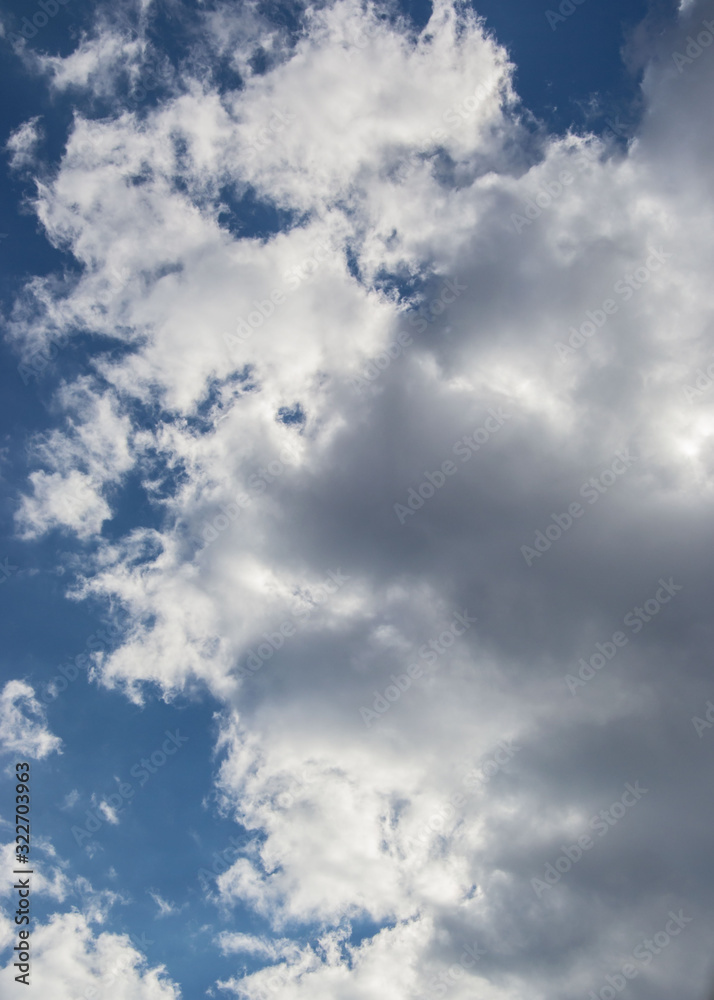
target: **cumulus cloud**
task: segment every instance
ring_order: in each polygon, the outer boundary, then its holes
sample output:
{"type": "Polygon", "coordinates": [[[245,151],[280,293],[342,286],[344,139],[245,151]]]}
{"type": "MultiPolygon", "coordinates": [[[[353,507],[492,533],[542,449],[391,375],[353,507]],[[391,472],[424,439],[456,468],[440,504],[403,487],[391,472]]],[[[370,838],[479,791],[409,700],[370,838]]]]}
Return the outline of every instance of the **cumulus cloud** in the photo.
{"type": "MultiPolygon", "coordinates": [[[[711,932],[707,800],[708,730],[691,726],[713,694],[708,675],[712,452],[710,403],[701,370],[711,363],[712,132],[705,127],[714,77],[713,50],[676,62],[712,5],[694,2],[651,45],[643,80],[644,118],[626,148],[594,135],[546,135],[517,101],[509,57],[472,13],[439,0],[423,33],[344,1],[311,10],[294,46],[276,41],[271,66],[228,93],[201,79],[139,116],[77,117],[56,176],[39,186],[36,209],[51,242],[74,255],[81,271],[61,284],[35,278],[15,308],[10,330],[17,345],[91,328],[93,373],[59,390],[68,421],[35,444],[39,463],[18,519],[28,538],[59,524],[97,546],[74,593],[122,605],[131,623],[122,647],[97,659],[97,676],[139,701],[154,682],[167,696],[204,684],[223,701],[218,782],[223,808],[255,837],[210,891],[222,905],[247,904],[273,926],[278,942],[224,935],[221,948],[263,957],[267,968],[218,984],[240,996],[260,997],[276,976],[281,997],[444,995],[501,1000],[587,995],[682,906],[693,922],[662,961],[650,960],[630,985],[633,997],[696,997],[705,976],[702,942],[711,932]],[[128,471],[138,473],[162,523],[103,542],[99,535],[128,471]],[[278,232],[247,238],[236,221],[248,197],[285,214],[278,232]],[[311,944],[289,949],[287,927],[318,928],[311,944]],[[347,924],[368,918],[378,929],[350,944],[347,924]],[[638,781],[647,791],[620,815],[623,798],[638,781]],[[559,877],[540,894],[533,887],[550,865],[559,877]],[[63,514],[70,489],[81,499],[63,514]]],[[[77,923],[77,968],[84,972],[91,949],[132,957],[113,935],[91,940],[77,923]]],[[[171,987],[134,967],[135,996],[172,996],[171,987]]],[[[91,89],[91,74],[56,66],[91,89]]],[[[240,33],[241,12],[219,12],[240,33]]],[[[50,955],[58,921],[43,930],[50,955]]],[[[245,46],[258,30],[251,14],[245,46]]]]}
{"type": "Polygon", "coordinates": [[[130,442],[130,423],[127,417],[119,413],[112,397],[95,392],[89,379],[80,379],[70,387],[65,387],[60,394],[67,417],[67,428],[36,437],[33,447],[34,457],[46,467],[29,474],[34,493],[24,497],[15,518],[22,538],[37,538],[55,526],[73,531],[81,539],[100,533],[103,522],[112,515],[103,493],[119,482],[134,463],[130,442]]]}
{"type": "MultiPolygon", "coordinates": [[[[90,998],[108,992],[118,1000],[177,1000],[180,995],[178,988],[166,975],[163,966],[148,967],[145,959],[130,943],[128,936],[102,932],[95,935],[85,915],[75,912],[66,914],[54,914],[47,923],[34,926],[32,936],[32,988],[40,995],[50,995],[61,1000],[74,1000],[78,997],[90,998]]],[[[11,961],[4,971],[9,976],[12,969],[11,961]]],[[[4,936],[13,939],[14,930],[4,936]]]]}
{"type": "MultiPolygon", "coordinates": [[[[72,875],[68,862],[58,856],[53,844],[41,836],[34,835],[33,840],[32,876],[32,897],[46,897],[56,905],[72,903],[71,912],[55,912],[45,924],[33,919],[31,942],[31,984],[36,991],[66,998],[91,998],[111,989],[111,996],[138,996],[153,1000],[176,998],[180,995],[161,967],[148,968],[146,960],[130,942],[127,936],[95,931],[94,926],[107,922],[111,908],[118,902],[127,902],[118,893],[95,889],[85,877],[72,875]]],[[[0,909],[0,953],[18,944],[18,925],[0,909]]],[[[16,846],[14,842],[0,846],[0,854],[9,872],[17,866],[14,857],[16,846]]],[[[19,973],[13,964],[18,958],[12,951],[3,970],[7,976],[19,973]]],[[[16,895],[9,880],[0,893],[11,904],[16,895]]]]}
{"type": "MultiPolygon", "coordinates": [[[[65,865],[56,858],[56,853],[52,845],[38,840],[35,845],[41,853],[37,858],[33,858],[33,893],[40,895],[44,894],[60,903],[64,901],[70,890],[70,882],[64,870],[65,865]]],[[[15,855],[18,847],[14,840],[0,846],[0,855],[8,873],[17,867],[15,855]]],[[[12,884],[9,880],[0,891],[0,895],[8,897],[13,894],[12,884]]]]}
{"type": "Polygon", "coordinates": [[[20,125],[10,136],[6,144],[6,150],[9,154],[10,167],[14,170],[21,170],[36,165],[37,146],[41,137],[40,121],[39,117],[34,117],[20,125]]]}
{"type": "Polygon", "coordinates": [[[22,757],[28,757],[40,760],[55,752],[61,753],[62,740],[47,729],[45,709],[36,698],[34,688],[25,681],[11,680],[6,683],[0,695],[0,741],[4,751],[22,757]]]}

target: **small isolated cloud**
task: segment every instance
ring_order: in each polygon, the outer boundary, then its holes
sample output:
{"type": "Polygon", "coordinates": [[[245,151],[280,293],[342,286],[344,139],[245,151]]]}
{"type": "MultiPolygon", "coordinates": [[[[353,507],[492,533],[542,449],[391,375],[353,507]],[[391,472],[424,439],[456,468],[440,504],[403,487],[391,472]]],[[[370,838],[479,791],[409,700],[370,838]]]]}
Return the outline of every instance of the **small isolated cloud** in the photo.
{"type": "Polygon", "coordinates": [[[80,797],[78,789],[72,789],[64,798],[60,806],[60,809],[65,810],[73,809],[80,797]]]}
{"type": "Polygon", "coordinates": [[[36,161],[36,150],[42,134],[39,124],[39,115],[25,122],[10,135],[5,147],[9,157],[11,170],[21,170],[33,166],[36,161]]]}
{"type": "Polygon", "coordinates": [[[61,753],[62,740],[47,729],[44,709],[35,697],[34,689],[26,682],[18,680],[10,680],[5,686],[0,696],[0,743],[6,752],[36,759],[42,759],[55,751],[61,753]]]}
{"type": "Polygon", "coordinates": [[[159,910],[156,916],[159,918],[180,913],[185,908],[186,904],[178,906],[169,902],[164,899],[156,892],[149,890],[149,894],[156,904],[159,910]]]}
{"type": "Polygon", "coordinates": [[[271,938],[259,937],[254,934],[242,934],[238,932],[232,935],[228,930],[218,936],[218,943],[224,955],[232,955],[238,953],[246,955],[255,955],[260,958],[267,958],[274,962],[279,959],[296,960],[301,950],[296,943],[288,938],[271,938]]]}
{"type": "Polygon", "coordinates": [[[118,814],[116,808],[110,805],[105,801],[99,802],[97,807],[98,809],[104,817],[106,821],[113,825],[118,825],[119,821],[118,814]]]}
{"type": "Polygon", "coordinates": [[[220,934],[218,940],[223,955],[238,953],[249,954],[275,961],[279,959],[294,959],[298,956],[300,949],[295,942],[287,938],[276,938],[272,939],[239,932],[234,933],[226,932],[220,934]]]}

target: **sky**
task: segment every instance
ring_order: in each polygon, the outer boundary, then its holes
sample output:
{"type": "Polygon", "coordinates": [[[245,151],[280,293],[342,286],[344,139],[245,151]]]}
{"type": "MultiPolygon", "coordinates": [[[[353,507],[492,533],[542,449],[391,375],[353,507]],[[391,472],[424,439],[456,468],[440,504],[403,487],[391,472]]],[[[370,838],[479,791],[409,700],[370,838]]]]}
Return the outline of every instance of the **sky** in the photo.
{"type": "Polygon", "coordinates": [[[58,1000],[335,1000],[671,1000],[711,1000],[714,692],[711,615],[714,471],[714,293],[712,289],[714,1],[566,0],[548,7],[530,0],[277,3],[12,1],[0,12],[2,172],[0,203],[1,440],[0,657],[0,998],[18,996],[15,774],[30,773],[29,997],[58,1000]]]}

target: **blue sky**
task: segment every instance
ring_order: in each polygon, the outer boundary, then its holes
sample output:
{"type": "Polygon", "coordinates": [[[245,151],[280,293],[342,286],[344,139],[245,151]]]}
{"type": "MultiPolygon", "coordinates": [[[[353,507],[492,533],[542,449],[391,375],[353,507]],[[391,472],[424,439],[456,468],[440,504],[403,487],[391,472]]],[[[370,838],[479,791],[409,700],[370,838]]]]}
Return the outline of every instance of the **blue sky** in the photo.
{"type": "MultiPolygon", "coordinates": [[[[14,762],[31,758],[34,883],[32,995],[139,997],[429,997],[558,1000],[603,990],[644,935],[682,906],[693,919],[662,960],[638,969],[627,996],[704,998],[712,892],[702,836],[712,813],[700,792],[708,766],[708,618],[711,463],[711,163],[712,3],[589,0],[546,7],[528,0],[459,5],[245,4],[158,2],[88,6],[50,1],[50,16],[23,42],[16,33],[41,6],[7,3],[2,11],[4,184],[0,192],[3,547],[0,719],[2,844],[11,844],[14,762]],[[544,867],[635,779],[655,790],[554,888],[537,889],[544,867]],[[643,634],[590,672],[578,694],[566,682],[644,601],[643,634]],[[475,792],[464,793],[464,774],[477,774],[505,739],[520,748],[475,792]],[[485,958],[473,972],[462,949],[479,941],[485,958]],[[593,476],[602,487],[595,505],[580,491],[593,476]],[[634,457],[623,476],[609,474],[622,451],[634,457]],[[87,837],[76,834],[90,814],[102,821],[87,837]],[[208,887],[198,875],[227,858],[208,887]],[[477,622],[458,634],[456,612],[477,622]]],[[[11,995],[12,898],[0,898],[3,995],[11,995]]]]}

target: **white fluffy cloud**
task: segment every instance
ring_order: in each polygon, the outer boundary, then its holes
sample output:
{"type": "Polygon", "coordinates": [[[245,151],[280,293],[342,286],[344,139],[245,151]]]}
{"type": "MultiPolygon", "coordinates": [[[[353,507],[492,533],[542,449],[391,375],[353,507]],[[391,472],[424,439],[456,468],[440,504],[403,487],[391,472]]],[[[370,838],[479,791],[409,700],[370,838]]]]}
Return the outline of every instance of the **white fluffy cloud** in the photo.
{"type": "Polygon", "coordinates": [[[62,740],[51,733],[47,727],[45,709],[35,697],[35,692],[32,686],[22,680],[11,680],[6,683],[0,695],[0,742],[4,751],[25,758],[42,759],[55,752],[61,752],[62,740]]]}
{"type": "MultiPolygon", "coordinates": [[[[65,900],[70,888],[70,884],[61,864],[56,857],[56,853],[51,844],[40,841],[35,845],[41,853],[33,861],[33,893],[40,895],[45,894],[61,903],[65,900]]],[[[17,845],[14,840],[0,846],[0,856],[7,872],[11,872],[16,866],[15,854],[17,849],[17,845]]],[[[13,892],[11,881],[7,881],[0,891],[0,895],[7,897],[12,896],[13,892]]]]}
{"type": "Polygon", "coordinates": [[[275,938],[269,939],[239,932],[234,933],[224,932],[220,936],[220,947],[224,954],[241,953],[263,956],[275,960],[279,958],[294,956],[295,958],[299,953],[299,947],[288,938],[282,939],[275,938]]]}
{"type": "Polygon", "coordinates": [[[36,151],[41,133],[38,116],[21,124],[11,135],[6,144],[6,148],[10,158],[10,165],[13,170],[21,170],[36,164],[36,151]]]}
{"type": "MultiPolygon", "coordinates": [[[[56,913],[45,923],[33,921],[30,943],[31,958],[30,995],[44,996],[50,995],[69,1000],[89,1000],[105,995],[129,998],[138,997],[148,1000],[176,1000],[181,995],[162,967],[148,968],[145,957],[136,949],[127,936],[96,930],[96,926],[106,922],[112,906],[122,898],[111,891],[96,891],[84,877],[72,877],[67,862],[59,858],[51,842],[35,837],[32,870],[32,893],[34,898],[47,896],[57,904],[72,902],[71,912],[56,913]]],[[[4,951],[20,943],[14,918],[0,909],[0,950],[4,951]]],[[[15,841],[0,847],[0,855],[8,872],[14,867],[15,841]]],[[[20,974],[13,966],[18,957],[11,953],[3,970],[5,976],[20,974]]],[[[14,891],[9,880],[0,893],[12,902],[14,891]]]]}
{"type": "MultiPolygon", "coordinates": [[[[90,1000],[106,995],[122,1000],[178,1000],[180,992],[167,976],[162,966],[148,968],[145,959],[130,942],[128,936],[102,932],[95,934],[86,916],[79,912],[54,914],[47,923],[34,926],[31,939],[32,957],[31,992],[39,996],[52,996],[60,1000],[90,1000]]],[[[14,940],[13,923],[3,919],[5,934],[3,940],[14,940]]],[[[13,970],[11,961],[3,973],[8,977],[13,970]]]]}
{"type": "MultiPolygon", "coordinates": [[[[286,927],[323,925],[322,938],[296,950],[223,936],[222,948],[264,955],[275,967],[221,984],[241,996],[258,997],[276,975],[280,997],[443,995],[438,977],[454,999],[568,998],[603,982],[674,907],[688,906],[697,926],[632,985],[633,995],[695,997],[704,976],[697,935],[710,926],[704,890],[691,889],[709,862],[692,823],[670,861],[671,821],[687,804],[705,827],[710,813],[696,793],[707,766],[689,719],[712,693],[700,664],[708,651],[713,424],[706,389],[687,390],[711,361],[712,132],[705,127],[714,77],[714,55],[706,51],[679,73],[673,57],[712,6],[695,2],[655,44],[642,82],[646,114],[627,150],[590,136],[533,136],[511,88],[513,66],[476,18],[441,1],[420,37],[344,2],[314,10],[293,49],[276,40],[273,66],[228,95],[197,78],[145,115],[76,121],[56,177],[40,186],[36,209],[51,241],[74,254],[83,271],[63,286],[36,279],[14,313],[12,333],[19,344],[87,329],[97,340],[92,373],[59,393],[69,421],[35,446],[44,468],[33,473],[18,525],[32,538],[60,523],[99,548],[76,593],[120,603],[132,621],[125,644],[98,660],[98,676],[140,701],[147,680],[172,694],[203,682],[224,702],[219,783],[225,808],[257,838],[216,882],[221,903],[247,902],[284,936],[286,927]],[[531,882],[638,779],[653,789],[561,883],[539,898],[531,882]],[[574,696],[563,680],[660,588],[662,577],[685,588],[628,635],[628,649],[574,696]],[[97,536],[130,469],[164,510],[163,524],[103,544],[97,536]],[[226,218],[250,191],[294,220],[271,238],[246,238],[226,218]],[[382,928],[356,945],[346,944],[344,919],[368,917],[382,928]],[[375,357],[381,372],[360,395],[349,382],[375,357]],[[499,765],[488,781],[467,782],[493,759],[499,765]],[[71,515],[59,511],[71,491],[80,499],[71,515]],[[502,765],[499,740],[518,748],[502,765]],[[382,351],[409,334],[394,360],[382,351]],[[466,946],[484,951],[474,969],[466,946]],[[362,708],[384,716],[368,727],[362,708]]],[[[139,996],[172,996],[157,978],[134,972],[139,996]]],[[[77,925],[82,970],[91,946],[77,925]]],[[[240,35],[241,14],[221,12],[240,35]]],[[[57,64],[56,80],[80,69],[57,64]]]]}

